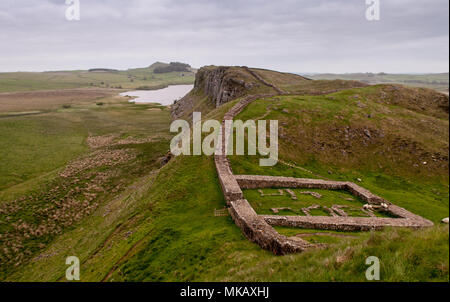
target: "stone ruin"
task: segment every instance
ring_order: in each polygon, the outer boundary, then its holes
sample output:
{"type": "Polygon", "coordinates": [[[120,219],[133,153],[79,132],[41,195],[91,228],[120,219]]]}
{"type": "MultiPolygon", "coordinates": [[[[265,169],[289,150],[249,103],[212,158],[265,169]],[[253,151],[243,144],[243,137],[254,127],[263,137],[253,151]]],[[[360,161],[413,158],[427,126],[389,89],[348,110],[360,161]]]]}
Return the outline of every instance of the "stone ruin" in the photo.
{"type": "MultiPolygon", "coordinates": [[[[289,238],[278,233],[272,226],[280,226],[341,231],[362,231],[377,230],[387,226],[396,227],[402,227],[419,228],[433,226],[432,222],[408,211],[389,202],[354,183],[350,182],[315,179],[255,175],[234,175],[226,155],[215,155],[214,159],[219,180],[231,217],[247,238],[264,249],[269,250],[278,255],[300,252],[318,246],[300,238],[289,238]],[[322,216],[296,216],[258,215],[243,195],[242,189],[261,189],[263,188],[299,188],[337,190],[345,190],[365,201],[369,207],[365,210],[370,212],[370,207],[381,207],[394,218],[368,217],[348,217],[348,215],[322,216]]],[[[224,129],[225,120],[231,120],[238,114],[250,103],[259,98],[270,97],[279,94],[281,90],[275,89],[278,94],[266,95],[254,95],[246,97],[233,106],[224,116],[222,129],[224,129]]],[[[226,134],[222,135],[221,154],[225,154],[225,140],[227,139],[226,134]]],[[[337,212],[342,211],[338,205],[331,208],[337,212]]]]}
{"type": "MultiPolygon", "coordinates": [[[[349,216],[343,208],[349,208],[349,205],[333,205],[330,207],[314,204],[310,206],[305,208],[301,208],[301,211],[307,216],[312,216],[309,210],[318,209],[322,209],[326,212],[331,216],[336,217],[340,216],[345,217],[349,216]]],[[[384,203],[380,205],[376,205],[366,204],[360,208],[356,208],[367,216],[372,217],[376,217],[373,211],[379,211],[386,212],[388,209],[388,205],[384,203]]],[[[279,189],[278,192],[280,193],[265,194],[261,189],[257,189],[261,197],[268,196],[284,196],[283,189],[279,189]]],[[[319,199],[323,197],[320,193],[309,191],[303,191],[299,194],[307,194],[319,199]]],[[[295,212],[292,208],[288,207],[279,207],[277,208],[271,208],[271,211],[276,214],[283,210],[289,210],[295,212]]],[[[284,189],[290,195],[292,200],[298,200],[295,192],[289,189],[284,189]]],[[[344,198],[345,200],[354,201],[354,198],[344,198]]]]}
{"type": "Polygon", "coordinates": [[[287,193],[291,196],[291,199],[296,200],[297,200],[297,196],[296,195],[293,191],[289,189],[285,189],[287,193]]]}
{"type": "Polygon", "coordinates": [[[292,208],[288,207],[282,207],[278,208],[271,208],[271,211],[274,213],[279,213],[279,211],[287,210],[292,211],[292,208]]]}
{"type": "Polygon", "coordinates": [[[267,194],[263,193],[263,191],[259,189],[258,191],[260,194],[260,196],[283,196],[284,194],[283,190],[281,189],[278,190],[278,193],[267,194]]]}

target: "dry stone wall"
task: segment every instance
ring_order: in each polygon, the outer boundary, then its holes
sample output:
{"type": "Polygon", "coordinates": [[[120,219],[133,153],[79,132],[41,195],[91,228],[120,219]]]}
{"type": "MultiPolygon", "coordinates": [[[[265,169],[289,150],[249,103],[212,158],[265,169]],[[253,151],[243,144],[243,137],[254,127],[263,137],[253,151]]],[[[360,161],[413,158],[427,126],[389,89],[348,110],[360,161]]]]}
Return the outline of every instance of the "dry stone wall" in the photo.
{"type": "MultiPolygon", "coordinates": [[[[299,238],[295,240],[289,239],[285,236],[281,235],[267,223],[263,217],[258,216],[246,199],[244,199],[242,191],[233,173],[226,155],[215,155],[215,164],[220,184],[228,206],[230,214],[238,227],[240,227],[244,235],[250,240],[258,244],[263,248],[271,251],[277,255],[300,252],[308,248],[313,247],[313,245],[304,240],[299,238]]],[[[231,120],[245,108],[250,103],[259,98],[267,97],[273,95],[255,95],[244,98],[240,101],[225,114],[222,126],[222,144],[217,148],[221,148],[221,154],[225,154],[225,120],[231,120]]]]}
{"type": "Polygon", "coordinates": [[[419,219],[399,218],[362,217],[339,217],[317,216],[287,216],[265,215],[261,215],[267,223],[273,226],[281,226],[302,228],[311,229],[317,229],[341,231],[361,231],[378,230],[387,227],[399,227],[420,228],[434,225],[433,223],[420,217],[419,219]]]}
{"type": "Polygon", "coordinates": [[[257,73],[246,66],[242,67],[249,72],[252,75],[259,81],[265,85],[270,87],[274,89],[278,94],[285,94],[286,92],[282,90],[278,87],[273,84],[268,82],[264,79],[257,73]]]}

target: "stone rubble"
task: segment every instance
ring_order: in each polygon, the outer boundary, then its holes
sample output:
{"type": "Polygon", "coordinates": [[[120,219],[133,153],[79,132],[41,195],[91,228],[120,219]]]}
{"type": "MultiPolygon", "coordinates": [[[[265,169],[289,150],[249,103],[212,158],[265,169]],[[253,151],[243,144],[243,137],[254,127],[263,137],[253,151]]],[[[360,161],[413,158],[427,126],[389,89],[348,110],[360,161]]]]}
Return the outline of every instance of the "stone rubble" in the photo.
{"type": "Polygon", "coordinates": [[[284,194],[283,190],[281,189],[278,190],[278,193],[267,194],[263,193],[264,192],[260,189],[258,189],[258,193],[259,192],[261,197],[266,196],[283,196],[284,194]]]}
{"type": "Polygon", "coordinates": [[[348,215],[344,210],[341,209],[344,208],[348,207],[349,206],[341,205],[332,205],[331,209],[340,216],[345,217],[349,216],[348,215]]]}
{"type": "Polygon", "coordinates": [[[271,211],[276,214],[280,212],[279,211],[285,210],[289,210],[291,211],[293,210],[289,207],[281,207],[279,208],[271,208],[271,211]]]}
{"type": "Polygon", "coordinates": [[[304,208],[302,208],[302,212],[307,216],[311,216],[310,211],[311,210],[315,209],[319,209],[320,207],[320,205],[311,205],[311,206],[304,208]]]}
{"type": "Polygon", "coordinates": [[[296,200],[297,200],[297,196],[296,195],[294,191],[293,193],[293,191],[289,189],[285,189],[286,192],[290,195],[291,199],[296,200]]]}
{"type": "Polygon", "coordinates": [[[322,195],[320,193],[308,191],[303,191],[299,193],[304,194],[308,194],[318,199],[322,198],[322,195]]]}

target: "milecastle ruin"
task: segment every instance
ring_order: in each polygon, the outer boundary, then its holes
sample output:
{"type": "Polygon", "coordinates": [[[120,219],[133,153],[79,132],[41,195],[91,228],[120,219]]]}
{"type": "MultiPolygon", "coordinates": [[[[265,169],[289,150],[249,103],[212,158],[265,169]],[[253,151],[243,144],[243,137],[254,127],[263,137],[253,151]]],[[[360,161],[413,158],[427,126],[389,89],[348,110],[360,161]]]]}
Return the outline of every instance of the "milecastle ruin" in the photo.
{"type": "MultiPolygon", "coordinates": [[[[226,155],[215,155],[215,163],[219,180],[226,200],[229,212],[236,224],[247,238],[277,255],[299,252],[318,246],[298,237],[289,238],[278,233],[272,226],[283,226],[314,229],[346,231],[360,231],[377,230],[387,226],[418,228],[432,226],[432,222],[410,212],[389,202],[352,182],[334,181],[315,179],[283,177],[252,175],[234,175],[226,155]],[[332,210],[336,215],[328,216],[294,216],[258,215],[243,195],[242,189],[261,189],[263,188],[299,188],[337,190],[345,190],[366,202],[365,210],[380,207],[393,218],[375,217],[350,217],[338,207],[332,210]]],[[[245,68],[251,74],[264,85],[272,87],[276,92],[275,94],[250,95],[241,100],[226,113],[223,120],[223,130],[225,120],[232,120],[249,104],[258,99],[283,94],[283,91],[274,85],[266,82],[255,71],[245,68]]],[[[226,136],[223,132],[222,139],[222,150],[221,154],[225,154],[225,144],[226,136]]]]}

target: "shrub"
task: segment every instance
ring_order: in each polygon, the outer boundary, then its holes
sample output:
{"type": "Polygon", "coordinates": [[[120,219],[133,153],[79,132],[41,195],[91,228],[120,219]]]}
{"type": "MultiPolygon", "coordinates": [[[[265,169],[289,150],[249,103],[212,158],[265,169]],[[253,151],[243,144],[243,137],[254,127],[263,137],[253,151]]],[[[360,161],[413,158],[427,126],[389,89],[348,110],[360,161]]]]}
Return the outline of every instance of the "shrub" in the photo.
{"type": "Polygon", "coordinates": [[[154,69],[154,73],[159,73],[178,72],[188,72],[191,66],[188,64],[177,62],[171,62],[168,66],[160,67],[158,67],[154,69]]]}

